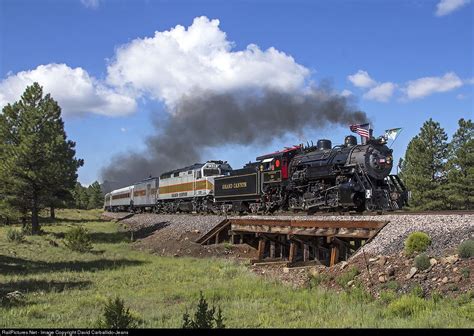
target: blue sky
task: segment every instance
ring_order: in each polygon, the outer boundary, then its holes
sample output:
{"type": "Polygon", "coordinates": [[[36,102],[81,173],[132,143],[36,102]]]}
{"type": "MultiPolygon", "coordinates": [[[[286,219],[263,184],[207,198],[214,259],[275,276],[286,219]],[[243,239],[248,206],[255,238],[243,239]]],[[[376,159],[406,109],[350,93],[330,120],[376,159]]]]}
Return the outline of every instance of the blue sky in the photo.
{"type": "MultiPolygon", "coordinates": [[[[179,55],[165,42],[160,52],[148,48],[143,39],[156,37],[155,32],[169,31],[180,25],[187,31],[197,17],[208,17],[195,25],[201,39],[222,43],[221,33],[225,33],[225,41],[234,43],[223,54],[233,56],[237,64],[250,64],[249,69],[257,63],[244,63],[235,52],[246,50],[248,44],[255,44],[263,54],[259,62],[269,62],[268,71],[260,78],[252,73],[243,75],[242,71],[228,72],[232,79],[223,83],[229,90],[255,86],[273,85],[267,78],[274,75],[281,90],[298,90],[309,82],[330,81],[337,94],[351,95],[360,109],[368,113],[376,134],[382,134],[385,129],[402,127],[403,131],[393,146],[396,160],[403,154],[408,143],[427,119],[432,118],[441,123],[450,136],[456,129],[458,118],[472,118],[474,89],[474,4],[463,0],[408,1],[374,1],[150,1],[90,0],[49,1],[1,0],[0,8],[0,105],[18,99],[23,86],[34,79],[41,80],[62,106],[68,137],[77,142],[77,156],[85,159],[85,166],[79,170],[79,182],[88,184],[99,178],[99,171],[117,152],[145,150],[145,138],[155,131],[151,124],[151,117],[166,119],[165,107],[173,105],[178,94],[186,94],[187,86],[180,85],[183,76],[197,67],[194,63],[179,55]],[[170,69],[179,69],[184,72],[179,79],[160,75],[168,64],[170,69]],[[272,47],[284,55],[279,64],[267,50],[272,47]],[[150,75],[150,80],[145,82],[140,74],[150,75]],[[142,57],[148,61],[135,62],[142,57]]],[[[303,136],[290,134],[282,139],[254,146],[227,146],[212,148],[205,153],[209,158],[229,160],[234,169],[264,153],[298,143],[301,139],[314,140],[327,137],[337,144],[350,132],[347,127],[339,126],[321,130],[304,132],[303,136]]],[[[205,81],[194,84],[219,88],[221,79],[207,76],[205,81]]],[[[189,57],[201,57],[202,47],[189,57]]]]}

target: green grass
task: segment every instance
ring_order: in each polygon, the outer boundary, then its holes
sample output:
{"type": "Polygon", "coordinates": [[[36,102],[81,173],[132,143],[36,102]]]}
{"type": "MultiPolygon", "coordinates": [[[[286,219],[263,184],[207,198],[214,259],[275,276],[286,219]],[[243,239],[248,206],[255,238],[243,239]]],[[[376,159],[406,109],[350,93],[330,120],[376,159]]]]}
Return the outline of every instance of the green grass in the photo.
{"type": "Polygon", "coordinates": [[[24,298],[12,305],[0,305],[0,328],[81,328],[94,327],[108,299],[117,296],[123,298],[126,306],[131,308],[131,312],[141,320],[139,327],[181,327],[183,312],[195,310],[201,289],[208,303],[221,306],[226,327],[474,327],[471,301],[441,299],[435,303],[432,299],[415,298],[414,303],[407,299],[387,305],[387,301],[370,299],[361,288],[350,288],[341,293],[326,290],[318,286],[305,289],[294,289],[274,281],[269,281],[254,274],[244,265],[229,260],[160,257],[131,249],[128,236],[117,232],[118,224],[98,220],[99,211],[58,211],[58,221],[42,226],[46,234],[41,236],[27,236],[22,244],[8,243],[6,235],[8,227],[0,227],[0,297],[15,290],[25,293],[24,298]],[[66,248],[63,241],[64,233],[79,224],[86,227],[90,233],[94,247],[91,253],[77,253],[66,248]],[[52,246],[50,241],[56,242],[59,246],[52,246]]]}

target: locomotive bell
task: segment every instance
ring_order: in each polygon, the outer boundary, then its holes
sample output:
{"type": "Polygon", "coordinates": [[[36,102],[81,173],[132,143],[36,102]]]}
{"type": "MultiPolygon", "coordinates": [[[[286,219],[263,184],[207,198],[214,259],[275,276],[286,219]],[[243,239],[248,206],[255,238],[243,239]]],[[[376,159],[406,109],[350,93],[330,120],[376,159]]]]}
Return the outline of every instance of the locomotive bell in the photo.
{"type": "Polygon", "coordinates": [[[349,135],[345,137],[344,143],[346,147],[356,146],[357,144],[357,139],[356,137],[352,135],[349,135]]]}
{"type": "Polygon", "coordinates": [[[332,148],[332,144],[330,140],[326,139],[321,139],[317,141],[317,149],[320,150],[330,150],[332,148]]]}

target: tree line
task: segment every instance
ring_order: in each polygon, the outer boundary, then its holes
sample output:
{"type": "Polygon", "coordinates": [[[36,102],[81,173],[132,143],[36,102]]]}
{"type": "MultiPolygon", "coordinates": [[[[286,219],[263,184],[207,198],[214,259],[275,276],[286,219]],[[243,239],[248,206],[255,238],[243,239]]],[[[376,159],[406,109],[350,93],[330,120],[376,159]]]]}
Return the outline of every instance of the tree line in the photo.
{"type": "Polygon", "coordinates": [[[474,206],[474,126],[471,120],[459,119],[458,124],[458,129],[453,135],[450,143],[446,133],[439,123],[429,118],[422,126],[419,133],[409,143],[405,154],[405,158],[400,160],[399,166],[401,170],[400,176],[411,193],[410,208],[422,210],[472,210],[474,206]]]}

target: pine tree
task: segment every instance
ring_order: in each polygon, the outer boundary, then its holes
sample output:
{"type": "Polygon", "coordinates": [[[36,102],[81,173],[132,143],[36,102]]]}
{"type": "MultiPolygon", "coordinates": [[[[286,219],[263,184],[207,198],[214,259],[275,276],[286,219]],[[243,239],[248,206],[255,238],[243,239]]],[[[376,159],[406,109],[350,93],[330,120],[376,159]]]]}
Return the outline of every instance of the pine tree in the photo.
{"type": "Polygon", "coordinates": [[[401,176],[408,188],[412,194],[410,204],[414,207],[422,210],[431,209],[442,209],[446,207],[446,199],[443,186],[446,181],[446,174],[445,170],[447,155],[447,136],[443,128],[441,128],[439,123],[430,119],[423,124],[419,134],[412,139],[409,144],[403,162],[401,176]]]}
{"type": "Polygon", "coordinates": [[[40,226],[38,213],[43,208],[50,205],[53,199],[59,195],[74,187],[77,177],[77,169],[83,165],[83,160],[75,158],[75,143],[67,139],[61,115],[61,109],[55,100],[48,94],[44,96],[42,88],[37,82],[27,87],[20,100],[3,108],[3,112],[0,116],[0,183],[1,191],[9,205],[16,208],[23,213],[31,211],[31,230],[34,235],[40,232],[40,226]]]}
{"type": "Polygon", "coordinates": [[[87,189],[88,199],[88,203],[87,208],[90,209],[94,209],[102,207],[104,202],[103,197],[103,196],[100,185],[96,180],[95,182],[90,185],[87,189]]]}
{"type": "Polygon", "coordinates": [[[449,157],[447,165],[447,172],[448,182],[445,189],[449,206],[452,209],[463,209],[470,210],[474,208],[474,123],[470,120],[459,119],[458,123],[459,127],[449,145],[449,157]]]}

